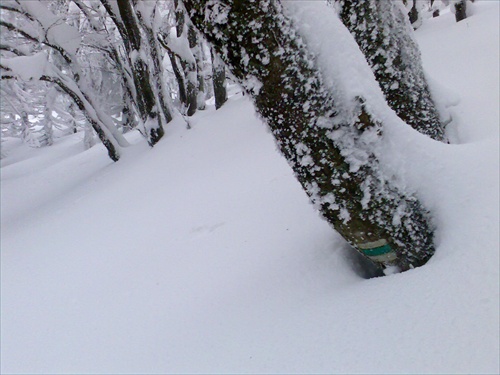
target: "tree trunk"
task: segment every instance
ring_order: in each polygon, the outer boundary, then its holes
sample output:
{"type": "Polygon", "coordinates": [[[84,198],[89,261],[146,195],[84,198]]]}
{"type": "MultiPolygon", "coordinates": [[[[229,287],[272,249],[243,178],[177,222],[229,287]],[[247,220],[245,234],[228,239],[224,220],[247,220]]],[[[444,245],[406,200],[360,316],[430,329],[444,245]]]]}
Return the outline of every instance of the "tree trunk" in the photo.
{"type": "Polygon", "coordinates": [[[69,104],[69,106],[68,110],[71,117],[71,130],[73,134],[76,134],[78,132],[76,118],[75,104],[72,100],[69,104]]]}
{"type": "Polygon", "coordinates": [[[146,35],[150,52],[152,65],[152,72],[151,81],[156,92],[157,100],[160,104],[160,108],[166,123],[170,122],[173,119],[169,108],[167,104],[166,96],[167,94],[163,80],[162,63],[162,58],[155,32],[152,27],[155,15],[155,9],[151,20],[145,20],[143,15],[138,11],[138,17],[142,27],[146,35]]]}
{"type": "Polygon", "coordinates": [[[193,25],[191,23],[188,28],[188,38],[189,46],[194,57],[196,65],[197,83],[197,109],[201,110],[205,110],[205,87],[203,67],[203,61],[200,42],[196,31],[193,25]]]}
{"type": "Polygon", "coordinates": [[[411,30],[407,18],[400,9],[396,1],[362,0],[340,0],[341,8],[341,18],[344,24],[351,32],[370,65],[390,107],[394,110],[401,119],[418,131],[440,141],[445,140],[444,128],[440,120],[438,111],[430,93],[422,66],[421,57],[418,46],[410,34],[411,30]]]}
{"type": "Polygon", "coordinates": [[[109,157],[115,162],[119,160],[120,156],[118,149],[118,146],[113,139],[113,135],[108,133],[106,126],[102,125],[97,117],[98,117],[97,111],[93,110],[93,106],[86,102],[87,100],[82,93],[77,93],[68,87],[61,79],[49,76],[42,76],[40,79],[44,81],[55,83],[66,93],[71,97],[77,106],[84,114],[94,130],[98,135],[103,144],[108,151],[109,157]]]}
{"type": "MultiPolygon", "coordinates": [[[[184,74],[186,93],[186,116],[193,116],[196,112],[198,105],[198,84],[199,86],[197,68],[195,60],[189,61],[181,58],[180,61],[184,74]]],[[[185,13],[183,8],[179,2],[176,0],[174,1],[176,21],[176,30],[177,38],[183,37],[188,39],[188,34],[185,17],[185,13]]],[[[188,40],[189,44],[191,48],[191,42],[188,40]]]]}
{"type": "Polygon", "coordinates": [[[42,139],[41,145],[44,146],[49,146],[53,144],[53,136],[52,117],[52,113],[51,115],[52,110],[51,106],[47,105],[46,106],[44,112],[43,134],[42,139]]]}
{"type": "Polygon", "coordinates": [[[198,77],[197,73],[196,64],[191,62],[181,61],[182,66],[184,71],[186,80],[187,107],[186,112],[187,116],[193,116],[196,112],[197,108],[198,86],[198,77]]]}
{"type": "Polygon", "coordinates": [[[251,2],[244,0],[226,0],[215,3],[186,0],[184,2],[192,21],[223,58],[228,67],[250,95],[259,113],[269,126],[281,151],[293,169],[297,178],[313,203],[329,223],[354,247],[363,255],[384,266],[395,265],[404,270],[424,264],[434,253],[433,234],[428,222],[428,213],[416,199],[401,192],[385,180],[371,148],[362,142],[365,136],[381,138],[381,125],[373,119],[361,99],[356,112],[349,116],[338,115],[341,110],[323,80],[297,30],[283,13],[280,2],[261,0],[251,2]],[[365,154],[364,162],[354,163],[345,157],[357,152],[365,154]]]}
{"type": "Polygon", "coordinates": [[[131,2],[131,0],[121,0],[116,2],[119,14],[114,14],[114,9],[107,0],[100,0],[117,27],[124,43],[127,55],[132,72],[135,89],[134,98],[142,121],[146,127],[148,143],[153,146],[163,137],[164,131],[158,109],[161,105],[156,99],[151,78],[149,66],[143,55],[145,51],[151,52],[153,46],[148,46],[143,39],[137,18],[131,2]]]}
{"type": "Polygon", "coordinates": [[[167,50],[167,53],[169,57],[175,77],[177,81],[178,85],[178,89],[179,101],[181,105],[187,108],[187,96],[186,91],[185,80],[183,75],[177,63],[176,56],[171,51],[167,50]]]}
{"type": "Polygon", "coordinates": [[[416,0],[413,0],[413,4],[411,9],[409,13],[408,14],[409,20],[412,25],[417,25],[420,17],[417,7],[416,0]]]}
{"type": "Polygon", "coordinates": [[[33,136],[31,130],[31,125],[26,111],[22,111],[21,114],[21,129],[20,133],[22,141],[30,145],[30,147],[33,142],[33,136]]]}
{"type": "Polygon", "coordinates": [[[460,0],[459,2],[454,4],[455,10],[455,14],[456,22],[459,22],[467,18],[467,1],[465,0],[460,0]]]}
{"type": "Polygon", "coordinates": [[[227,95],[225,83],[226,78],[225,75],[225,65],[217,54],[211,49],[212,67],[212,78],[214,91],[215,103],[215,108],[218,109],[227,101],[227,95]]]}

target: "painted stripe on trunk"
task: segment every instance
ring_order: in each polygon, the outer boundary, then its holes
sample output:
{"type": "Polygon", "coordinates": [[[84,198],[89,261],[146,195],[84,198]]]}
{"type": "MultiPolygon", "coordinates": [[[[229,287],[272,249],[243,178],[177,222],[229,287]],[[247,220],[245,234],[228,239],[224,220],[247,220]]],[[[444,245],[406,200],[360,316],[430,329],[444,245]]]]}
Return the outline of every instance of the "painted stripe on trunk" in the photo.
{"type": "Polygon", "coordinates": [[[367,256],[377,256],[385,254],[390,253],[392,250],[389,244],[385,244],[385,245],[379,247],[368,249],[361,249],[362,252],[367,256]]]}

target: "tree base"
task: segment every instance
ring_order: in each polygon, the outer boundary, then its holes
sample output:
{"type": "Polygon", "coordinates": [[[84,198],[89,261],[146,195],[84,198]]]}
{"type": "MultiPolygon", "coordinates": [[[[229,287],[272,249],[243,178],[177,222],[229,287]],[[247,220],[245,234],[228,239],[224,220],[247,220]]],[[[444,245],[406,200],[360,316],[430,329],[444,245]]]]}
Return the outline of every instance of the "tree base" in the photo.
{"type": "Polygon", "coordinates": [[[349,265],[356,275],[357,275],[364,279],[369,279],[373,278],[382,277],[386,275],[384,271],[385,267],[382,265],[374,262],[362,255],[357,250],[346,243],[343,249],[344,255],[349,265]]]}

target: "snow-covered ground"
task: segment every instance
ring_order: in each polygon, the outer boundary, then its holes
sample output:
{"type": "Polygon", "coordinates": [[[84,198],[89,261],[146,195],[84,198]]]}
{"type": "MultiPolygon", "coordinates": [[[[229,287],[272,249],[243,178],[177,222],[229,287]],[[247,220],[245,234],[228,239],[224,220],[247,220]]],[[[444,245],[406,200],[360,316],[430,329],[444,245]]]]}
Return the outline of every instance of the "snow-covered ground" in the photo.
{"type": "Polygon", "coordinates": [[[425,267],[382,278],[364,280],[353,271],[344,243],[316,213],[245,96],[236,93],[220,111],[209,109],[195,116],[188,131],[182,119],[176,119],[167,130],[167,136],[152,150],[135,133],[128,136],[133,145],[117,164],[111,163],[101,145],[83,153],[81,134],[61,139],[52,147],[31,150],[13,139],[3,145],[9,155],[1,162],[1,373],[472,373],[499,373],[499,360],[499,4],[496,0],[475,3],[473,16],[457,25],[451,13],[426,22],[417,32],[427,72],[438,85],[442,102],[459,102],[451,110],[454,120],[448,129],[454,145],[436,143],[408,129],[391,130],[401,152],[400,159],[387,163],[420,192],[421,199],[433,210],[438,226],[436,255],[425,267]]]}

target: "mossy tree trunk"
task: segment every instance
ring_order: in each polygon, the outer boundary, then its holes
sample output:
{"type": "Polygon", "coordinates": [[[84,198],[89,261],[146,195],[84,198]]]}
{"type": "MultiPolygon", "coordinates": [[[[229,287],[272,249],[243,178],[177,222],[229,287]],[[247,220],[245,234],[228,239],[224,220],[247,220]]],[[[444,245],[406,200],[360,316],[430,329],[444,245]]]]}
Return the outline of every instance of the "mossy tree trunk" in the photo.
{"type": "Polygon", "coordinates": [[[284,14],[279,1],[222,0],[217,3],[183,0],[193,23],[213,45],[231,71],[250,95],[258,112],[267,123],[281,151],[293,169],[297,178],[315,206],[319,209],[324,218],[356,249],[365,256],[385,266],[396,265],[402,270],[422,265],[432,256],[434,250],[432,229],[429,224],[428,213],[416,198],[405,194],[387,182],[372,151],[373,145],[365,144],[366,136],[376,143],[381,136],[382,125],[374,121],[360,99],[356,112],[349,116],[337,116],[341,111],[325,84],[296,28],[284,14]],[[364,154],[363,162],[353,164],[343,155],[364,154]]]}

